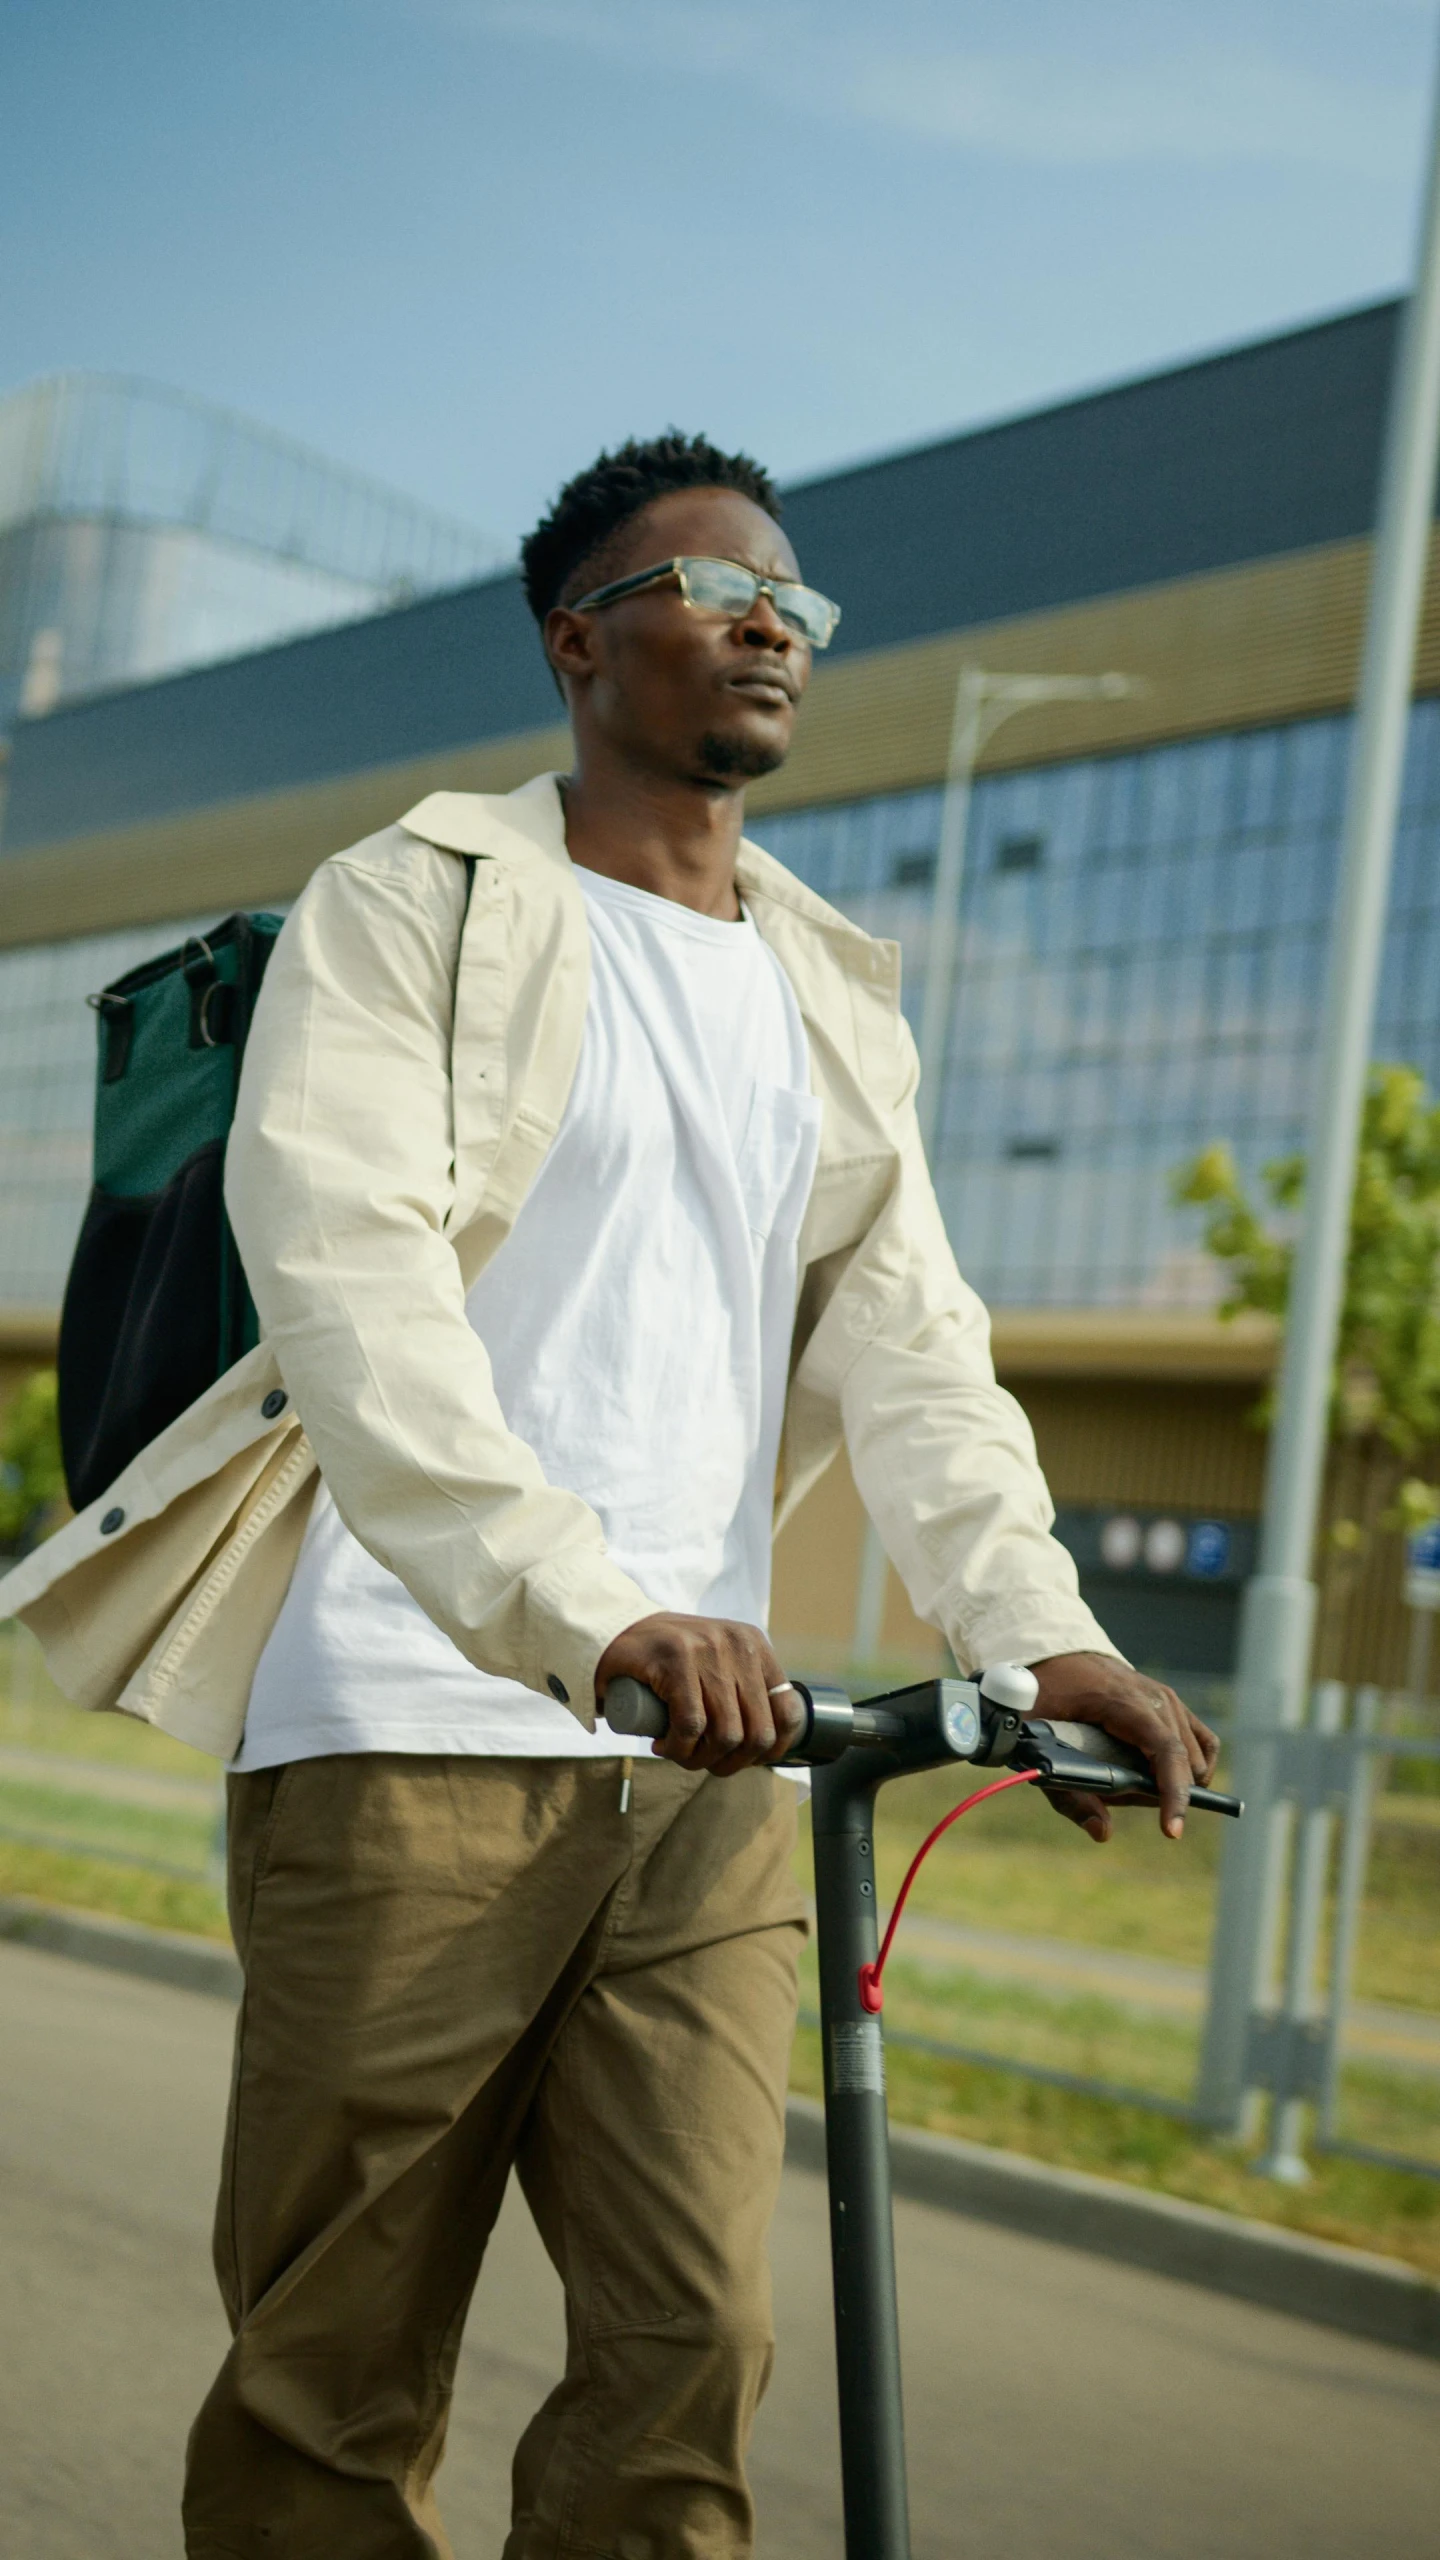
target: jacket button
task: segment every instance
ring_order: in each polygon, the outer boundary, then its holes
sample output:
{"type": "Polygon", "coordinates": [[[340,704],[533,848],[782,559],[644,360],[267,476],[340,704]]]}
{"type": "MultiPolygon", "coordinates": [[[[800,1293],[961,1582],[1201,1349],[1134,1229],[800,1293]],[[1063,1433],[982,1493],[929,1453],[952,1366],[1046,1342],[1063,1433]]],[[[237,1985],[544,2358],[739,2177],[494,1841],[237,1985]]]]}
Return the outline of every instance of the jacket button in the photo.
{"type": "Polygon", "coordinates": [[[569,1692],[562,1680],[556,1674],[549,1674],[547,1678],[547,1685],[552,1696],[561,1704],[569,1704],[569,1692]]]}
{"type": "Polygon", "coordinates": [[[285,1390],[278,1388],[270,1391],[263,1400],[261,1410],[263,1417],[269,1420],[275,1419],[285,1408],[288,1402],[288,1396],[285,1390]]]}
{"type": "Polygon", "coordinates": [[[125,1515],[123,1508],[113,1507],[103,1515],[100,1525],[101,1534],[107,1536],[118,1531],[124,1525],[125,1515]]]}

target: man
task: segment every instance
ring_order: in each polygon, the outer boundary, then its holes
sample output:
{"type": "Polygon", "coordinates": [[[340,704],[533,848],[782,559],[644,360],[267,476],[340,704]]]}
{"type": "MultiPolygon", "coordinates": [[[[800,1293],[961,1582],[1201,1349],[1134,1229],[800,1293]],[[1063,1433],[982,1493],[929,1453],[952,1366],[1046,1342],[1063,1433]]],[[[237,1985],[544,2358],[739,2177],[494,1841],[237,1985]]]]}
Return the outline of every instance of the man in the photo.
{"type": "MultiPolygon", "coordinates": [[[[499,801],[441,794],[317,873],[280,938],[250,1040],[228,1163],[228,1202],[266,1338],[59,1541],[28,1612],[74,1691],[231,1750],[231,1915],[245,1974],[216,2247],[235,2342],[192,2432],[184,2514],[191,2560],[402,2560],[449,2551],[432,2494],[467,2301],[512,2164],[566,2289],[568,2368],[518,2447],[508,2560],[599,2553],[732,2560],[753,2543],[743,2452],[772,2356],[764,2241],[778,2182],[801,1909],[791,1871],[796,1792],[771,1772],[799,1718],[765,1623],[772,1528],[845,1441],[862,1494],[914,1598],[964,1662],[1031,1661],[1045,1712],[1090,1716],[1151,1755],[1171,1836],[1216,1746],[1171,1693],[1122,1664],[1080,1600],[1019,1409],[994,1384],[982,1311],[954,1269],[915,1134],[913,1049],[898,1011],[895,960],[740,837],[745,782],[778,766],[835,608],[803,585],[770,482],[750,461],[674,435],[599,459],[525,545],[526,586],[574,729],[574,770],[499,801]],[[619,1674],[647,1681],[670,1706],[669,1738],[641,1760],[596,1717],[619,1674]]],[[[1109,1813],[1083,1798],[1067,1808],[1101,1839],[1109,1813]]]]}

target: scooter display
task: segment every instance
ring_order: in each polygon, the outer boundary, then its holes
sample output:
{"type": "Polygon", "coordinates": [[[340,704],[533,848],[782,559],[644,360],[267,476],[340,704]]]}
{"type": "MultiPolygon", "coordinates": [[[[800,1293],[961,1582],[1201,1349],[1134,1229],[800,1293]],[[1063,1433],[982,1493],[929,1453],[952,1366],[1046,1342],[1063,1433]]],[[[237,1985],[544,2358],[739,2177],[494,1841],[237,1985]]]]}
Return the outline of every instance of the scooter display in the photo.
{"type": "MultiPolygon", "coordinates": [[[[882,2022],[884,1964],[909,1890],[923,1858],[949,1824],[986,1796],[1026,1783],[1136,1801],[1159,1801],[1149,1764],[1097,1727],[1037,1717],[1038,1683],[1024,1667],[1003,1664],[972,1679],[938,1678],[857,1702],[837,1687],[795,1680],[806,1727],[782,1764],[811,1767],[816,1910],[846,2560],[911,2560],[882,2022]],[[988,1773],[988,1782],[938,1823],[913,1860],[880,1946],[873,1833],[877,1792],[889,1779],[965,1762],[988,1773]]],[[[659,1738],[668,1728],[668,1709],[655,1693],[632,1679],[618,1679],[606,1691],[605,1719],[616,1733],[659,1738]]],[[[1238,1798],[1194,1786],[1190,1806],[1236,1817],[1244,1810],[1238,1798]]]]}

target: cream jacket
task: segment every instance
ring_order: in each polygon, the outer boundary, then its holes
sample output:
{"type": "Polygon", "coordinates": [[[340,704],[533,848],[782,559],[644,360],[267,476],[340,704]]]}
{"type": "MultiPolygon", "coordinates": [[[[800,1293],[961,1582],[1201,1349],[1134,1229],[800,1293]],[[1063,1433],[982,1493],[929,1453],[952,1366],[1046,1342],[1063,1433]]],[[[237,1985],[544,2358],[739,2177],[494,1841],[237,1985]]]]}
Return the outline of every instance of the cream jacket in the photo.
{"type": "MultiPolygon", "coordinates": [[[[485,1349],[465,1319],[465,1293],[503,1241],[559,1127],[577,1062],[588,1002],[588,930],[554,777],[502,798],[440,793],[315,873],[277,941],[250,1036],[226,1166],[229,1210],[261,1319],[263,1340],[148,1447],[105,1494],[6,1577],[0,1605],[35,1631],[62,1691],[84,1707],[123,1710],[226,1758],[238,1747],[254,1671],[286,1589],[320,1470],[347,1525],[475,1665],[559,1697],[593,1727],[595,1665],[615,1635],[652,1609],[646,1593],[608,1559],[599,1520],[581,1499],[547,1482],[532,1451],[505,1427],[485,1349]]],[[[748,842],[736,875],[747,906],[795,987],[824,1116],[819,1164],[805,1224],[776,1513],[783,1522],[845,1441],[861,1495],[920,1615],[943,1631],[962,1665],[1113,1648],[1080,1598],[1021,1409],[994,1381],[985,1312],[956,1269],[925,1168],[914,1113],[915,1053],[898,1007],[898,953],[845,920],[748,842]]]]}

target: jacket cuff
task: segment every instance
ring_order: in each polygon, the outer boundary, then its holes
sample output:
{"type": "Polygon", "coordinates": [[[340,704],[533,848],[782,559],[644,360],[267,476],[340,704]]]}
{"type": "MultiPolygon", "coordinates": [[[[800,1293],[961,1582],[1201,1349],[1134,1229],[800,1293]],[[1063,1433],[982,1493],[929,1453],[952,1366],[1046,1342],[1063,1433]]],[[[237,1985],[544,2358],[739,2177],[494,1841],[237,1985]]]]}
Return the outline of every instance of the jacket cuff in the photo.
{"type": "Polygon", "coordinates": [[[594,1731],[598,1713],[594,1678],[599,1661],[615,1637],[641,1619],[656,1613],[657,1604],[632,1580],[600,1554],[566,1557],[534,1568],[525,1575],[527,1627],[527,1678],[529,1686],[558,1699],[590,1733],[594,1731]]]}
{"type": "Polygon", "coordinates": [[[1093,1653],[1121,1661],[1126,1659],[1082,1600],[1061,1598],[1049,1592],[1024,1595],[1006,1594],[1005,1605],[979,1613],[962,1626],[947,1622],[946,1634],[963,1670],[975,1672],[1004,1663],[1032,1664],[1066,1653],[1093,1653]]]}

